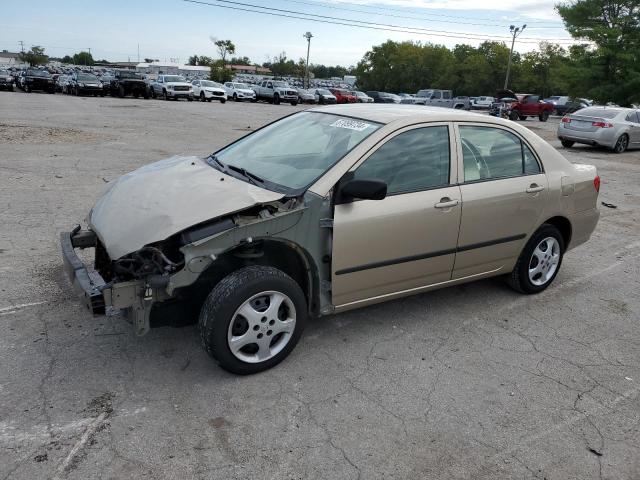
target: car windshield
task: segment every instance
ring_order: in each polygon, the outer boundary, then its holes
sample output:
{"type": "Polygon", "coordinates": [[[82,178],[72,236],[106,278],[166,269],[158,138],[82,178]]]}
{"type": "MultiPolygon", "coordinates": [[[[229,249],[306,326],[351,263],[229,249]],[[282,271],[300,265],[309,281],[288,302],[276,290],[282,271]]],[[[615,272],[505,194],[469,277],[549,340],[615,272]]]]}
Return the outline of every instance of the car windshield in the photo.
{"type": "Polygon", "coordinates": [[[317,90],[318,94],[323,95],[331,95],[331,92],[325,89],[319,89],[317,90]]]}
{"type": "Polygon", "coordinates": [[[289,87],[289,86],[286,82],[278,81],[274,81],[273,84],[274,87],[289,87]]]}
{"type": "Polygon", "coordinates": [[[283,191],[299,190],[309,186],[357,145],[379,128],[380,124],[368,121],[317,112],[303,112],[285,118],[241,139],[216,153],[210,163],[215,166],[215,158],[227,166],[236,167],[259,177],[265,181],[265,187],[283,191]]]}
{"type": "Polygon", "coordinates": [[[421,90],[417,93],[417,97],[422,97],[420,98],[427,97],[431,97],[432,91],[430,90],[421,90]]]}
{"type": "Polygon", "coordinates": [[[219,87],[219,84],[215,83],[217,82],[203,80],[203,81],[200,82],[202,87],[219,87]]]}
{"type": "Polygon", "coordinates": [[[233,88],[240,89],[249,89],[249,87],[247,84],[241,83],[234,83],[233,86],[233,88]]]}
{"type": "Polygon", "coordinates": [[[98,80],[97,76],[90,74],[79,74],[77,77],[78,81],[89,82],[98,82],[98,80]]]}
{"type": "Polygon", "coordinates": [[[164,81],[167,82],[186,82],[185,78],[181,76],[164,76],[164,81]]]}
{"type": "Polygon", "coordinates": [[[44,70],[29,70],[25,73],[29,76],[45,77],[49,77],[50,75],[48,71],[44,70]]]}

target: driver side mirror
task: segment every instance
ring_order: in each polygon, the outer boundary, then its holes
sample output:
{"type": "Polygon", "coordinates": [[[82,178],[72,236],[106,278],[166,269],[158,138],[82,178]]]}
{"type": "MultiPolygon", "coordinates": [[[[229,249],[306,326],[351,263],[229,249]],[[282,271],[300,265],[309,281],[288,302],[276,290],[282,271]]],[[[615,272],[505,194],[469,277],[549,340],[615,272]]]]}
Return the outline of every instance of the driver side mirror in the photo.
{"type": "Polygon", "coordinates": [[[377,180],[361,180],[353,179],[344,184],[340,190],[340,196],[343,201],[342,203],[346,203],[354,199],[373,200],[381,200],[387,197],[387,183],[377,180]]]}

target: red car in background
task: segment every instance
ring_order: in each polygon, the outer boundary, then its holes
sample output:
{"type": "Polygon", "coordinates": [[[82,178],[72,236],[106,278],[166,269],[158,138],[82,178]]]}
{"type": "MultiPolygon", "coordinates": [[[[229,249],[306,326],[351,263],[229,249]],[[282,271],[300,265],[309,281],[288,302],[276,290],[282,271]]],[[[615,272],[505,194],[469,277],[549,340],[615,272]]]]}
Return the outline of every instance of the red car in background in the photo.
{"type": "Polygon", "coordinates": [[[354,92],[349,91],[344,89],[330,88],[329,90],[336,98],[338,104],[351,103],[357,103],[357,97],[354,92]]]}

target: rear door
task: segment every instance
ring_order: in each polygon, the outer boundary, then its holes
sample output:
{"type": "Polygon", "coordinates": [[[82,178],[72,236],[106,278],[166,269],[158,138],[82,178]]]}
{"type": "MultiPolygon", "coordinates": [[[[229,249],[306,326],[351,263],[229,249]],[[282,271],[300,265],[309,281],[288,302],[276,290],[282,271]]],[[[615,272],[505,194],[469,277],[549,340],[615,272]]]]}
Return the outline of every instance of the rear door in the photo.
{"type": "Polygon", "coordinates": [[[640,147],[640,111],[636,111],[629,113],[626,119],[630,126],[629,131],[630,145],[634,147],[640,147]]]}
{"type": "Polygon", "coordinates": [[[460,220],[460,190],[457,184],[455,152],[451,147],[453,138],[452,127],[447,122],[404,128],[388,137],[371,153],[356,164],[347,175],[353,175],[355,179],[381,180],[388,184],[388,193],[384,200],[359,200],[335,206],[334,217],[332,260],[332,287],[333,303],[338,308],[414,290],[433,284],[450,280],[453,267],[460,220]]]}
{"type": "Polygon", "coordinates": [[[453,278],[461,278],[477,274],[502,270],[506,273],[511,269],[529,236],[540,225],[547,195],[548,182],[538,159],[524,140],[514,132],[506,127],[468,123],[461,123],[456,127],[459,152],[459,169],[462,173],[461,178],[462,213],[459,238],[453,278]]]}

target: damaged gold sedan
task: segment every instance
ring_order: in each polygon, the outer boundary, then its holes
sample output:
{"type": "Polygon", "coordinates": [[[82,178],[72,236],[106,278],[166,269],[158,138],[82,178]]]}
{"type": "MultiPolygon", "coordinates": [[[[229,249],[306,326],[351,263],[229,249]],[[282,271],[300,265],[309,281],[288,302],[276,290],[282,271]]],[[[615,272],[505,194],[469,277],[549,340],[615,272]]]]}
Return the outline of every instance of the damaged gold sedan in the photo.
{"type": "Polygon", "coordinates": [[[88,228],[60,234],[65,267],[76,289],[94,315],[120,308],[141,336],[155,325],[184,323],[197,319],[204,348],[223,368],[238,374],[254,373],[275,366],[294,349],[309,316],[321,316],[491,276],[504,275],[517,291],[536,294],[549,286],[557,274],[565,251],[587,241],[599,220],[597,202],[600,180],[594,166],[571,164],[547,143],[527,129],[509,121],[471,113],[435,108],[388,105],[350,105],[315,108],[283,118],[242,138],[206,158],[176,157],[142,167],[110,184],[87,217],[88,228]],[[95,265],[88,268],[77,255],[75,249],[94,248],[95,265]]]}

